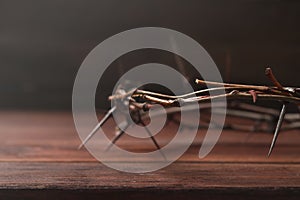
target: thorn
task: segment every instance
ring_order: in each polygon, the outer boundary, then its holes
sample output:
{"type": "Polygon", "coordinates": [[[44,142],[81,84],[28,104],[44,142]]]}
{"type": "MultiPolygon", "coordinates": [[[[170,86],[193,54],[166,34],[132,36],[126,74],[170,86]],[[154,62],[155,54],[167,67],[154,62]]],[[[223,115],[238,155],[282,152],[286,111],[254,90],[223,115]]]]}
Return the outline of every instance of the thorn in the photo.
{"type": "Polygon", "coordinates": [[[284,89],[283,87],[278,81],[274,75],[271,69],[272,68],[266,68],[265,73],[265,74],[270,80],[274,85],[275,86],[279,89],[283,91],[284,89]]]}
{"type": "Polygon", "coordinates": [[[271,154],[273,149],[279,133],[281,126],[283,122],[284,116],[285,116],[287,103],[284,103],[281,110],[279,118],[277,124],[274,134],[272,142],[268,153],[268,158],[271,154]]]}
{"type": "Polygon", "coordinates": [[[123,128],[123,131],[120,127],[120,129],[116,134],[116,135],[113,139],[109,145],[105,150],[105,152],[109,151],[114,144],[123,136],[126,130],[129,126],[129,124],[125,124],[127,125],[123,128]]]}
{"type": "Polygon", "coordinates": [[[167,160],[167,159],[164,153],[162,152],[160,147],[156,140],[149,129],[147,128],[144,122],[140,122],[144,127],[146,131],[149,135],[152,141],[153,142],[157,149],[160,153],[164,159],[166,162],[167,160]]]}
{"type": "Polygon", "coordinates": [[[112,113],[116,110],[116,106],[115,106],[113,107],[112,107],[102,119],[95,127],[85,139],[82,143],[78,148],[79,151],[90,139],[101,127],[109,118],[112,113]]]}
{"type": "Polygon", "coordinates": [[[252,95],[253,101],[253,103],[256,103],[257,98],[257,94],[255,90],[251,90],[248,92],[252,95]]]}

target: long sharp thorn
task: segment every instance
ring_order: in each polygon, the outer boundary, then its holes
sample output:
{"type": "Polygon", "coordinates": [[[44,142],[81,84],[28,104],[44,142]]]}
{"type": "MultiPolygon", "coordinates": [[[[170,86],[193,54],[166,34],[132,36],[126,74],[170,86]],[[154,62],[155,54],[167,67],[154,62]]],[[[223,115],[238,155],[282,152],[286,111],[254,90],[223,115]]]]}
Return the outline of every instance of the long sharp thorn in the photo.
{"type": "Polygon", "coordinates": [[[109,118],[114,111],[116,110],[116,106],[115,106],[113,107],[112,107],[102,119],[95,127],[85,139],[82,143],[78,148],[79,149],[81,149],[91,138],[101,127],[109,118]]]}
{"type": "Polygon", "coordinates": [[[279,118],[277,124],[274,134],[272,142],[268,153],[268,158],[271,154],[277,139],[281,126],[283,122],[286,111],[286,105],[287,107],[286,103],[284,103],[281,110],[279,118]]]}
{"type": "Polygon", "coordinates": [[[113,139],[109,145],[105,150],[105,152],[109,151],[114,144],[123,136],[126,130],[129,126],[129,124],[127,124],[122,130],[121,127],[119,131],[118,131],[116,135],[113,139]]]}
{"type": "Polygon", "coordinates": [[[166,162],[167,160],[167,159],[164,153],[162,152],[160,147],[156,140],[149,129],[148,129],[144,123],[142,121],[142,124],[144,127],[146,131],[150,137],[152,141],[156,147],[157,149],[160,153],[164,159],[166,162]]]}

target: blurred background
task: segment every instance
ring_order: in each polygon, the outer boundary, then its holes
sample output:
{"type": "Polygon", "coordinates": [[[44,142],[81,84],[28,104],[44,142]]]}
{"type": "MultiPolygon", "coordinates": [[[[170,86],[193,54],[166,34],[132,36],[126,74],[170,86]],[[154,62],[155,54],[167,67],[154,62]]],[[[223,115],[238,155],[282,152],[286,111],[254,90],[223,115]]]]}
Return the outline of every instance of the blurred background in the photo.
{"type": "MultiPolygon", "coordinates": [[[[223,77],[224,81],[254,84],[270,84],[264,75],[264,69],[270,65],[282,84],[289,86],[300,86],[299,70],[300,62],[300,1],[294,0],[246,0],[242,1],[234,0],[192,0],[188,1],[178,0],[126,0],[103,0],[99,1],[69,0],[28,0],[24,1],[16,0],[0,0],[0,109],[27,110],[71,110],[72,98],[72,89],[77,71],[87,54],[96,46],[110,36],[129,29],[148,26],[163,27],[179,31],[191,37],[200,43],[209,53],[218,67],[223,77]]],[[[167,64],[179,70],[184,70],[183,66],[189,66],[187,62],[169,53],[156,50],[144,50],[122,56],[113,63],[102,79],[107,82],[107,88],[97,96],[98,108],[106,108],[108,104],[106,99],[118,77],[127,70],[139,64],[156,61],[167,64]]],[[[186,76],[193,76],[193,70],[185,70],[186,76]]]]}

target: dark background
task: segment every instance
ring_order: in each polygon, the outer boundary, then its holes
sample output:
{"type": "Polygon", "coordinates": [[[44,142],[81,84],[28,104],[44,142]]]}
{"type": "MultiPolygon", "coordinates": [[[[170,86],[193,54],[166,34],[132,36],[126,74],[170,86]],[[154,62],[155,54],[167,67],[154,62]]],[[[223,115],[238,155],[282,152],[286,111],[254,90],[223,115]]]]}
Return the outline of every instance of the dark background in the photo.
{"type": "MultiPolygon", "coordinates": [[[[71,109],[72,87],[77,71],[83,60],[92,49],[107,38],[122,31],[138,27],[153,26],[174,29],[190,36],[200,43],[209,53],[217,65],[225,81],[257,84],[270,84],[264,75],[264,68],[270,65],[278,78],[284,85],[295,86],[300,86],[299,72],[300,60],[300,1],[260,0],[235,1],[231,0],[209,0],[205,1],[161,0],[104,0],[96,1],[74,0],[25,0],[0,0],[0,109],[51,109],[56,110],[63,109],[67,110],[71,109]]],[[[105,99],[118,75],[136,64],[151,61],[159,61],[170,64],[172,67],[179,68],[174,56],[154,51],[145,52],[124,56],[113,63],[109,71],[103,79],[107,82],[107,88],[99,98],[99,107],[107,107],[105,99]]]]}

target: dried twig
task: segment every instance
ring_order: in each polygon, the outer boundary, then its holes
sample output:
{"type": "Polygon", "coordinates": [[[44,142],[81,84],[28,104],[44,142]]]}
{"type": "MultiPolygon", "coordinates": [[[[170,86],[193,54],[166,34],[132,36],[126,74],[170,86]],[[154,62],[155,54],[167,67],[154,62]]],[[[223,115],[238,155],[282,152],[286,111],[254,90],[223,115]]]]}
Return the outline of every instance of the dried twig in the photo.
{"type": "MultiPolygon", "coordinates": [[[[258,100],[278,101],[283,103],[283,107],[278,120],[270,149],[268,155],[270,155],[275,144],[279,131],[284,119],[287,103],[294,103],[298,105],[300,104],[300,88],[284,87],[280,84],[273,74],[271,69],[267,68],[265,72],[266,75],[275,86],[266,86],[222,83],[202,80],[196,80],[196,83],[201,85],[210,86],[209,88],[204,89],[178,96],[173,95],[169,95],[138,89],[133,89],[128,92],[121,90],[116,94],[109,97],[109,100],[119,101],[124,103],[129,101],[129,107],[132,113],[136,115],[141,115],[141,110],[146,111],[153,107],[156,103],[172,109],[181,106],[197,102],[201,103],[219,99],[221,100],[225,98],[229,100],[232,99],[252,99],[254,103],[258,100]],[[213,91],[213,95],[209,94],[213,91]]],[[[112,108],[105,117],[87,137],[81,146],[87,142],[92,136],[102,125],[116,108],[112,108]]],[[[272,120],[276,112],[269,109],[264,109],[265,114],[272,115],[272,120]]],[[[299,127],[299,123],[297,122],[291,122],[289,128],[299,127]]],[[[124,133],[123,131],[115,137],[112,144],[114,144],[124,133]]],[[[143,124],[143,116],[139,116],[135,119],[138,119],[137,123],[143,124]]],[[[160,148],[153,136],[151,138],[157,148],[160,148]]],[[[238,112],[232,112],[241,116],[242,116],[246,113],[238,112]]],[[[259,112],[258,109],[254,109],[253,112],[259,112]]],[[[252,110],[249,106],[245,109],[252,110]]],[[[254,114],[248,117],[254,116],[258,116],[254,114]]],[[[149,135],[153,135],[150,132],[149,135]]]]}

